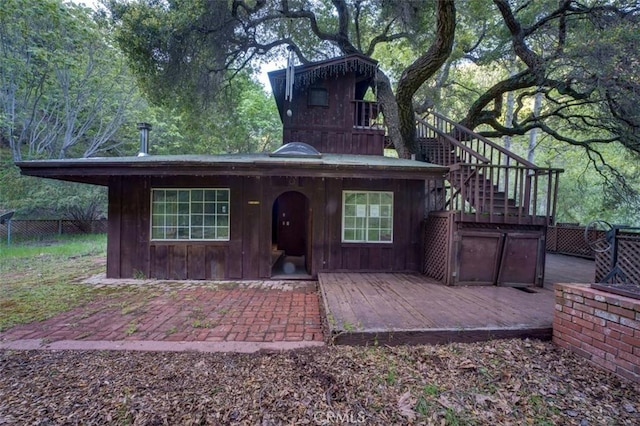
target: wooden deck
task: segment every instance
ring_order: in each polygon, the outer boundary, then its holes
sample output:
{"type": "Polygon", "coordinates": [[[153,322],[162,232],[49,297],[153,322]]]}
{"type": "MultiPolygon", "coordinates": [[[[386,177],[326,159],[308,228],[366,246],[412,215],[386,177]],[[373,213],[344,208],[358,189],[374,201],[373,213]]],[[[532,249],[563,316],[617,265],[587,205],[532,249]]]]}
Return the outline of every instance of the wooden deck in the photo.
{"type": "Polygon", "coordinates": [[[545,288],[553,289],[553,283],[590,283],[595,281],[595,261],[588,259],[566,255],[547,253],[545,263],[545,275],[544,284],[545,288]]]}
{"type": "MultiPolygon", "coordinates": [[[[371,273],[319,273],[319,286],[323,301],[324,314],[330,337],[335,344],[439,344],[451,342],[469,342],[503,338],[551,338],[554,306],[554,294],[550,288],[531,288],[527,291],[509,287],[497,287],[493,286],[455,287],[445,286],[421,275],[415,274],[371,273]]],[[[552,286],[552,282],[590,282],[593,275],[593,262],[564,256],[548,255],[547,264],[551,265],[546,276],[545,285],[552,286]]]]}

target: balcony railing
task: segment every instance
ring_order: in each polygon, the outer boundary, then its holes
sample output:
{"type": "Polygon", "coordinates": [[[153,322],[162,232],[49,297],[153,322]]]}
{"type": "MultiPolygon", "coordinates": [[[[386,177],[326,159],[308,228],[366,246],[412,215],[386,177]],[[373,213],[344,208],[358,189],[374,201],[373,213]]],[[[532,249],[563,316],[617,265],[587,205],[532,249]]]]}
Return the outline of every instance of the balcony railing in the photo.
{"type": "Polygon", "coordinates": [[[382,115],[378,103],[376,102],[360,100],[352,101],[353,105],[354,128],[367,129],[384,130],[384,124],[382,115]]]}

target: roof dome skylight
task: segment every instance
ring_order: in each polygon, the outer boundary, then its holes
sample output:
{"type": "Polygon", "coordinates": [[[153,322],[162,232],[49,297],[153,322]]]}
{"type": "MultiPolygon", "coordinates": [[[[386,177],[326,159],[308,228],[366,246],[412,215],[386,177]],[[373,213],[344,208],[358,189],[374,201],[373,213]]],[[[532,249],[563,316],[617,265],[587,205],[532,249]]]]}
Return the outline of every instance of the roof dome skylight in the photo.
{"type": "Polygon", "coordinates": [[[275,157],[305,158],[321,158],[322,154],[310,145],[302,142],[290,142],[280,147],[271,153],[268,156],[275,157]]]}

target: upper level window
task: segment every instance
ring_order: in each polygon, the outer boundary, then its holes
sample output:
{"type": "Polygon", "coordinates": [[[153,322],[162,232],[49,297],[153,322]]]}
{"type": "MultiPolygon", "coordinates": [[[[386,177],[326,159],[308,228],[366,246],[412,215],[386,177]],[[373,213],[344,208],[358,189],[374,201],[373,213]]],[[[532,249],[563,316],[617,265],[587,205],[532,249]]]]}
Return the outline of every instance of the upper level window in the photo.
{"type": "Polygon", "coordinates": [[[329,107],[329,100],[328,91],[323,88],[310,88],[308,94],[308,106],[322,106],[329,107]]]}
{"type": "Polygon", "coordinates": [[[343,225],[342,238],[342,242],[362,242],[391,243],[393,240],[393,192],[365,191],[343,191],[343,198],[342,221],[343,225]]]}
{"type": "Polygon", "coordinates": [[[151,224],[151,240],[208,240],[229,241],[229,189],[152,189],[151,224]]]}

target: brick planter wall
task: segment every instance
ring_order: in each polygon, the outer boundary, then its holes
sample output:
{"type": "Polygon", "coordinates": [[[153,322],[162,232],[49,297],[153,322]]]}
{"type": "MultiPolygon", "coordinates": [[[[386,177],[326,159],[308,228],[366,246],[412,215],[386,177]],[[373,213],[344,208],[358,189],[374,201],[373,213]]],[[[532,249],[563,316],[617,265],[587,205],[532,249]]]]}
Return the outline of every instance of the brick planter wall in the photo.
{"type": "Polygon", "coordinates": [[[598,365],[633,381],[640,383],[640,300],[638,300],[593,289],[589,285],[571,284],[555,284],[555,308],[553,330],[553,342],[562,347],[568,349],[598,365]]]}

